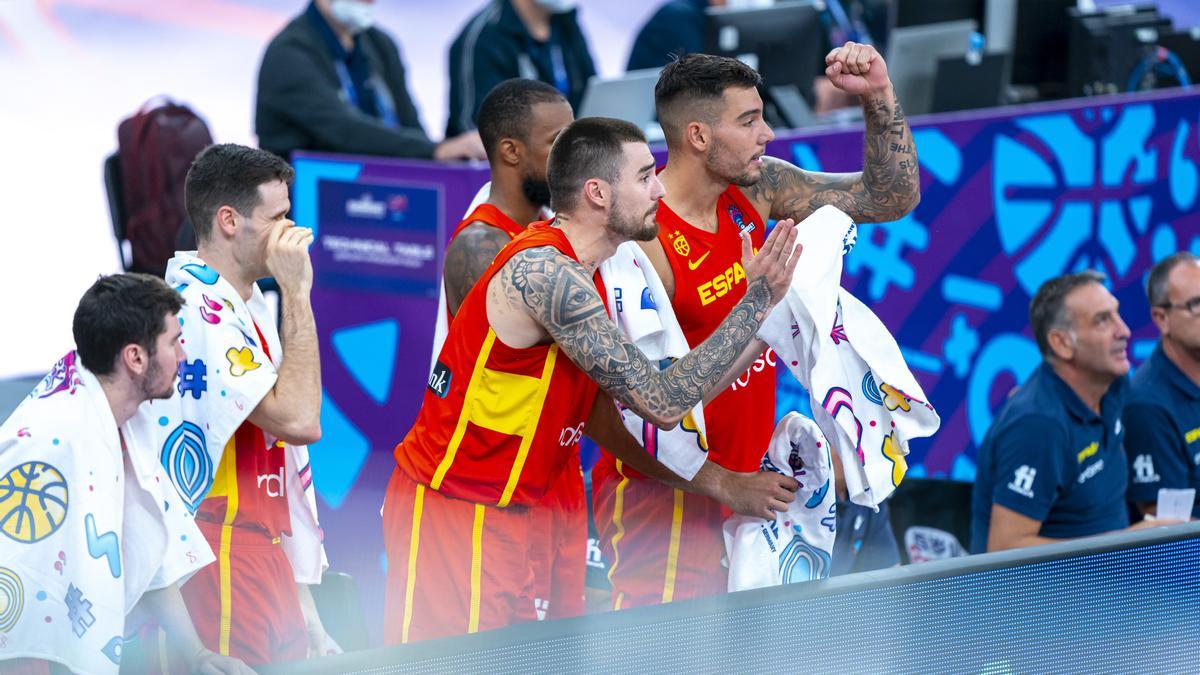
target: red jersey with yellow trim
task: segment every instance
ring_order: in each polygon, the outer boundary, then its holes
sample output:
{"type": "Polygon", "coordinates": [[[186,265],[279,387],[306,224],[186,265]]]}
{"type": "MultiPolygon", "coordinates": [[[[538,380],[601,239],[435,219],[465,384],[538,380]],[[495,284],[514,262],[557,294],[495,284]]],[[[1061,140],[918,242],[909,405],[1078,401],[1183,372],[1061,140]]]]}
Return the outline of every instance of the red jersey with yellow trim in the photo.
{"type": "Polygon", "coordinates": [[[511,239],[522,233],[526,228],[509,217],[494,205],[485,202],[480,204],[458,224],[452,233],[449,242],[453,240],[461,231],[474,222],[482,222],[506,233],[511,239]]]}
{"type": "MultiPolygon", "coordinates": [[[[673,308],[689,345],[694,348],[710,336],[744,295],[747,283],[741,256],[740,230],[748,229],[755,251],[763,246],[765,227],[757,212],[738,187],[731,185],[719,198],[717,204],[718,227],[715,234],[696,228],[675,214],[665,201],[660,202],[657,217],[660,226],[658,237],[664,249],[674,277],[673,308]]],[[[741,472],[757,471],[775,426],[776,373],[774,352],[768,348],[732,385],[704,407],[710,459],[728,469],[741,472]]]]}
{"type": "MultiPolygon", "coordinates": [[[[494,205],[485,202],[479,205],[458,224],[452,233],[448,243],[453,241],[463,229],[475,222],[482,222],[503,231],[511,240],[527,229],[509,217],[494,205]]],[[[445,307],[447,319],[453,321],[454,315],[449,306],[449,299],[447,298],[445,307]]]]}
{"type": "MultiPolygon", "coordinates": [[[[416,423],[394,452],[397,464],[410,478],[449,496],[499,506],[536,504],[559,473],[587,421],[598,386],[553,344],[517,349],[501,343],[487,321],[486,292],[489,281],[515,254],[526,249],[550,246],[572,259],[579,260],[562,231],[546,222],[532,224],[501,251],[464,300],[435,364],[416,423]]],[[[603,300],[606,293],[598,272],[592,278],[603,300]]]]}
{"type": "MultiPolygon", "coordinates": [[[[286,450],[281,440],[268,447],[263,430],[245,420],[226,444],[209,493],[198,508],[197,518],[209,522],[260,530],[272,537],[290,533],[290,517],[286,492],[286,450]]],[[[268,343],[255,325],[260,345],[270,359],[268,343]]]]}

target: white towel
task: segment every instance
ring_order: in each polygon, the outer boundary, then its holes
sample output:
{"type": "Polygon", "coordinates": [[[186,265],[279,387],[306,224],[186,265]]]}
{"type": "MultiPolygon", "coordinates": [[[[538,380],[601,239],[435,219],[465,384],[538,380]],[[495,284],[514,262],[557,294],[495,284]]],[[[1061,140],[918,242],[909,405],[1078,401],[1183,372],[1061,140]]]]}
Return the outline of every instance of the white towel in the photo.
{"type": "Polygon", "coordinates": [[[214,559],[194,521],[179,516],[186,511],[158,465],[156,448],[139,445],[124,428],[127,451],[123,453],[114,416],[100,383],[71,353],[64,357],[0,428],[0,639],[0,659],[28,657],[59,662],[79,673],[117,673],[127,615],[144,593],[180,581],[214,559]]]}
{"type": "MultiPolygon", "coordinates": [[[[688,344],[672,308],[670,300],[661,281],[648,258],[635,242],[627,242],[620,245],[614,255],[600,264],[600,272],[607,290],[609,315],[613,317],[622,333],[652,361],[663,368],[689,352],[688,344]]],[[[683,478],[691,480],[707,459],[707,445],[702,406],[698,403],[679,425],[667,431],[660,430],[623,406],[619,406],[625,426],[642,445],[663,464],[683,478]]]]}
{"type": "Polygon", "coordinates": [[[797,478],[800,485],[794,501],[772,521],[735,514],[724,522],[723,532],[729,566],[728,591],[736,591],[827,578],[830,572],[836,529],[836,492],[828,442],[814,421],[792,411],[778,423],[763,459],[761,468],[797,478]]]}
{"type": "Polygon", "coordinates": [[[814,418],[842,460],[850,499],[858,504],[877,508],[898,486],[907,468],[908,440],[933,435],[941,421],[908,368],[893,337],[878,318],[866,306],[840,287],[843,255],[852,249],[857,231],[850,218],[832,206],[824,206],[799,225],[798,243],[805,248],[788,294],[762,325],[759,336],[774,348],[776,354],[811,395],[814,418]]]}
{"type": "MultiPolygon", "coordinates": [[[[178,252],[168,263],[165,280],[183,295],[186,303],[180,313],[186,362],[180,368],[180,379],[170,399],[153,401],[142,405],[129,425],[140,443],[159,450],[162,464],[192,514],[210,490],[226,444],[275,383],[284,356],[273,313],[256,284],[248,301],[244,301],[234,288],[192,252],[178,252]],[[258,331],[267,344],[268,358],[259,339],[258,331]]],[[[285,489],[290,515],[291,535],[282,538],[282,545],[293,567],[295,582],[317,584],[327,563],[317,516],[307,447],[285,444],[285,489]]],[[[278,440],[265,434],[268,448],[278,440]]]]}

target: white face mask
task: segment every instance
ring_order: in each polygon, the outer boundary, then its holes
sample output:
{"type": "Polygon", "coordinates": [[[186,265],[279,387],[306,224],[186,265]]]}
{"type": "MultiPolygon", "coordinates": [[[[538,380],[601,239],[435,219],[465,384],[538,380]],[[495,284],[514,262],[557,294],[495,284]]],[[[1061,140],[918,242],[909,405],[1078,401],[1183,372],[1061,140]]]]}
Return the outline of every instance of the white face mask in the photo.
{"type": "Polygon", "coordinates": [[[535,0],[536,4],[552,13],[564,13],[572,10],[578,5],[577,0],[535,0]]]}
{"type": "Polygon", "coordinates": [[[374,25],[374,3],[360,0],[331,0],[330,7],[330,13],[334,19],[352,33],[361,33],[374,25]]]}

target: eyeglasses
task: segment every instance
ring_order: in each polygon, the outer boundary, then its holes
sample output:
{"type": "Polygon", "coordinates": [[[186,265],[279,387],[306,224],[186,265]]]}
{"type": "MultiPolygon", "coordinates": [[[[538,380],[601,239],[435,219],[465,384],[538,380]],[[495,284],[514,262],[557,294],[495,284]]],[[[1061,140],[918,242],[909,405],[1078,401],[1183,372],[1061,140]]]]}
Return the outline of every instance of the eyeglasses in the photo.
{"type": "Polygon", "coordinates": [[[1192,316],[1200,316],[1200,296],[1196,296],[1181,303],[1164,303],[1157,306],[1165,310],[1178,309],[1182,309],[1192,316]]]}

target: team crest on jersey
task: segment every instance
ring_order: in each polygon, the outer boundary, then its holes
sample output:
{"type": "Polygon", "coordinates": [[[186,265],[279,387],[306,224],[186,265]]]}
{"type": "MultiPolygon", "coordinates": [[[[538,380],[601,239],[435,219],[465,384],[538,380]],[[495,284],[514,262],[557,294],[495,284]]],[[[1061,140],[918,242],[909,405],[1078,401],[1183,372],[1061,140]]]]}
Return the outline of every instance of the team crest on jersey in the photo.
{"type": "Polygon", "coordinates": [[[444,398],[448,395],[452,374],[451,370],[442,362],[438,361],[435,366],[429,377],[428,384],[428,389],[440,398],[444,398]]]}
{"type": "Polygon", "coordinates": [[[749,233],[755,229],[755,224],[751,221],[746,220],[741,210],[735,204],[730,204],[727,208],[727,213],[740,230],[749,233]]]}
{"type": "Polygon", "coordinates": [[[685,257],[690,256],[690,245],[684,236],[677,230],[668,236],[672,243],[673,248],[678,255],[685,257]]]}

